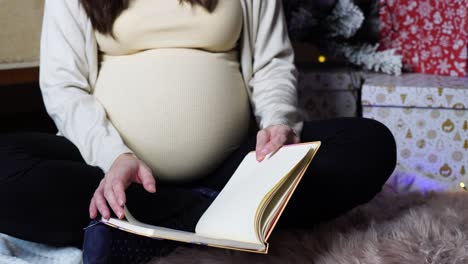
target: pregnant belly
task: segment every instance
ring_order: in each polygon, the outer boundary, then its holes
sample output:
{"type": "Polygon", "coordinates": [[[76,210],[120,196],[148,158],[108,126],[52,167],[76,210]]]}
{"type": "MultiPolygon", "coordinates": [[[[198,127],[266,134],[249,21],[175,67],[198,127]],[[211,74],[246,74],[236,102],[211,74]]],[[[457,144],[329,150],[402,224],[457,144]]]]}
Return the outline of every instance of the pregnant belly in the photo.
{"type": "Polygon", "coordinates": [[[212,53],[191,49],[157,49],[124,56],[105,56],[101,66],[97,83],[93,91],[94,96],[102,103],[110,120],[119,132],[125,142],[152,170],[156,178],[167,180],[185,180],[206,175],[215,169],[247,136],[250,114],[249,101],[235,53],[212,53]]]}

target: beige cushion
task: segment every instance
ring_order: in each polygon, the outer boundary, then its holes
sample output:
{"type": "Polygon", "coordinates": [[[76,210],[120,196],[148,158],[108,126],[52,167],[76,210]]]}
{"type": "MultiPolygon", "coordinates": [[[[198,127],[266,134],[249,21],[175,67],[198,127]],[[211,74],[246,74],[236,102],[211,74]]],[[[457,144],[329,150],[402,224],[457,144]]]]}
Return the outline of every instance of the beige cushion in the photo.
{"type": "Polygon", "coordinates": [[[38,66],[39,56],[40,36],[42,21],[44,0],[0,0],[0,69],[20,68],[34,66],[38,66]]]}

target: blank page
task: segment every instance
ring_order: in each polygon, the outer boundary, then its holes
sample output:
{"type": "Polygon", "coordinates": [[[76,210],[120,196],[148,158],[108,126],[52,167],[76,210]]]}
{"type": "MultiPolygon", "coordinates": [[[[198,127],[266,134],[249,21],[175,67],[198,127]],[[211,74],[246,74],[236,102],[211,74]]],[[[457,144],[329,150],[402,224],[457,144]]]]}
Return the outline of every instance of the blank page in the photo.
{"type": "Polygon", "coordinates": [[[227,184],[200,219],[196,227],[196,233],[203,236],[228,239],[250,243],[263,243],[262,239],[258,237],[255,228],[255,222],[257,210],[262,200],[282,178],[286,176],[306,155],[316,144],[299,143],[299,144],[286,145],[282,147],[275,153],[271,153],[261,162],[256,161],[255,151],[251,151],[243,160],[227,184]]]}

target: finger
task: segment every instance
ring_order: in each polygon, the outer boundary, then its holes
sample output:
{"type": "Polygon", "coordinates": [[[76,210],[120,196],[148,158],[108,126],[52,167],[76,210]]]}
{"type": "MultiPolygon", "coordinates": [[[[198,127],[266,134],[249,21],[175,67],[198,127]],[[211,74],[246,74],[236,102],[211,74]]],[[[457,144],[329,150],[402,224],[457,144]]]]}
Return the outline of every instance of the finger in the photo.
{"type": "Polygon", "coordinates": [[[89,210],[90,219],[93,219],[97,217],[97,208],[95,204],[94,198],[92,198],[90,203],[89,210]]]}
{"type": "Polygon", "coordinates": [[[115,183],[115,181],[111,183],[110,182],[106,184],[104,191],[104,196],[106,199],[111,208],[117,216],[119,219],[123,218],[124,212],[123,214],[123,209],[122,207],[118,205],[116,197],[114,193],[112,185],[116,184],[115,183]]]}
{"type": "Polygon", "coordinates": [[[139,177],[145,190],[151,193],[157,192],[156,191],[156,183],[151,171],[152,170],[147,167],[148,166],[140,165],[139,172],[138,171],[139,177]]]}
{"type": "Polygon", "coordinates": [[[126,201],[125,188],[123,183],[119,182],[116,182],[112,187],[119,206],[123,207],[125,205],[126,201]]]}
{"type": "Polygon", "coordinates": [[[286,133],[279,133],[273,137],[273,139],[271,141],[273,145],[275,151],[276,150],[278,149],[282,146],[287,142],[287,136],[286,136],[288,132],[284,132],[286,133]]]}
{"type": "Polygon", "coordinates": [[[274,138],[274,139],[270,141],[270,145],[269,145],[268,149],[264,150],[265,156],[271,153],[273,153],[280,149],[284,144],[286,141],[286,136],[282,135],[279,135],[274,138]]]}
{"type": "Polygon", "coordinates": [[[108,211],[106,203],[102,192],[105,182],[105,178],[103,178],[100,182],[100,183],[93,196],[92,200],[96,209],[96,218],[98,213],[105,218],[109,219],[110,213],[106,214],[106,210],[108,211]]]}
{"type": "Polygon", "coordinates": [[[261,155],[262,161],[265,157],[265,156],[276,151],[283,146],[287,139],[286,135],[282,133],[278,133],[272,137],[270,135],[270,140],[261,151],[261,155]]]}
{"type": "Polygon", "coordinates": [[[287,132],[286,132],[288,136],[287,137],[287,142],[284,144],[295,144],[300,143],[300,138],[295,131],[295,130],[290,127],[287,128],[289,128],[287,132]]]}
{"type": "Polygon", "coordinates": [[[301,142],[300,137],[296,135],[294,135],[293,138],[293,144],[297,144],[301,142]]]}
{"type": "Polygon", "coordinates": [[[110,212],[108,207],[103,193],[102,190],[98,190],[95,194],[94,198],[96,207],[103,218],[108,219],[110,218],[110,212]]]}
{"type": "Polygon", "coordinates": [[[256,148],[256,155],[257,161],[260,161],[262,159],[262,155],[261,150],[264,149],[265,145],[268,141],[269,137],[269,133],[267,130],[263,129],[257,133],[256,148]]]}
{"type": "Polygon", "coordinates": [[[268,153],[271,153],[274,149],[273,144],[271,142],[267,142],[263,148],[260,152],[259,160],[260,162],[264,160],[264,159],[268,153]]]}

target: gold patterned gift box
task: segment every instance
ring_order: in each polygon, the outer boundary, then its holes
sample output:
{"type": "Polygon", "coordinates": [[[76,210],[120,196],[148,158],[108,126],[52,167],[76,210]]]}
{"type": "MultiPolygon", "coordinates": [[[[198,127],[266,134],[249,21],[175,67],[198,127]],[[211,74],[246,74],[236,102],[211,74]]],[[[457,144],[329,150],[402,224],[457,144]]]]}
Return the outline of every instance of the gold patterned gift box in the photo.
{"type": "MultiPolygon", "coordinates": [[[[378,74],[368,74],[362,89],[362,96],[363,116],[378,120],[386,125],[393,133],[397,141],[398,155],[398,165],[392,177],[412,177],[411,183],[416,184],[408,189],[419,190],[433,189],[442,190],[460,190],[460,182],[468,183],[468,86],[468,78],[461,78],[411,73],[396,77],[378,74]]],[[[402,184],[408,184],[408,181],[392,179],[402,184]]],[[[408,186],[394,186],[398,188],[408,188],[408,186]]]]}
{"type": "Polygon", "coordinates": [[[304,114],[306,120],[310,120],[327,119],[337,117],[352,117],[358,115],[359,97],[359,90],[362,84],[362,73],[351,68],[333,68],[325,67],[317,68],[316,66],[298,65],[299,74],[298,81],[298,88],[299,104],[304,114]]]}

